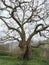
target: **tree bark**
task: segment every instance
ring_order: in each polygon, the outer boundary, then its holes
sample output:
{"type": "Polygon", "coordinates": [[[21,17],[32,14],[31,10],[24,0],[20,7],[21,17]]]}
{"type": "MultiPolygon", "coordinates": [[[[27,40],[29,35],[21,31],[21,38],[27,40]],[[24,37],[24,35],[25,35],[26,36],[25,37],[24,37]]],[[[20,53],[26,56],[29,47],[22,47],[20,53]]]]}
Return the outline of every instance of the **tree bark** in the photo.
{"type": "Polygon", "coordinates": [[[25,44],[20,47],[21,57],[21,58],[26,59],[31,59],[32,55],[32,51],[31,44],[26,44],[28,43],[25,44]]]}

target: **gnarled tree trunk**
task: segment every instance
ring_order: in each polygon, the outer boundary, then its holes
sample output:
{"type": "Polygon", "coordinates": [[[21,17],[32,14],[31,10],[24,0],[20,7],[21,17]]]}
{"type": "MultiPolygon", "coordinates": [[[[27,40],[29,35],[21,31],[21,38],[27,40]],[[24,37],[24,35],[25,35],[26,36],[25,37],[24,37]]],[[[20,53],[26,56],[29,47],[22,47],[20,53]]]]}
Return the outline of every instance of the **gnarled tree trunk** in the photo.
{"type": "Polygon", "coordinates": [[[26,59],[31,59],[32,55],[32,51],[31,44],[27,44],[26,42],[24,43],[22,44],[24,45],[20,44],[19,45],[21,54],[21,58],[26,59]]]}

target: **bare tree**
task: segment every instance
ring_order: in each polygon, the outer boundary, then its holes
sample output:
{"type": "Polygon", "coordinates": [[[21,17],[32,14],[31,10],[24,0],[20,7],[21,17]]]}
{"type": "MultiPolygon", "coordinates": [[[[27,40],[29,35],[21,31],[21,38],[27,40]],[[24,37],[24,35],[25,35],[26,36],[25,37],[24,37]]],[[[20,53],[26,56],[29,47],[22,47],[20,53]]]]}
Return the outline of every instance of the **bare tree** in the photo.
{"type": "MultiPolygon", "coordinates": [[[[31,55],[31,41],[34,35],[39,34],[40,36],[44,36],[44,37],[48,38],[44,33],[43,35],[43,31],[45,31],[49,32],[48,27],[49,29],[49,24],[47,24],[46,19],[48,18],[49,14],[49,13],[45,8],[45,2],[46,4],[47,0],[39,1],[41,0],[33,0],[29,1],[21,0],[0,0],[0,1],[2,5],[0,7],[0,11],[2,12],[6,12],[9,14],[6,16],[7,15],[3,16],[5,14],[1,15],[0,16],[0,20],[2,20],[5,24],[10,32],[10,30],[12,30],[11,34],[13,31],[16,31],[14,34],[17,32],[19,35],[19,37],[18,38],[14,36],[10,36],[10,35],[7,37],[13,38],[13,39],[18,41],[19,43],[20,51],[21,49],[23,58],[29,58],[31,55]],[[27,24],[32,24],[33,28],[31,33],[30,31],[30,34],[28,38],[26,40],[27,35],[26,37],[26,32],[25,25],[27,24]],[[14,25],[13,27],[14,24],[11,23],[15,22],[15,27],[14,25]],[[16,24],[18,24],[18,28],[16,25],[16,24]],[[42,21],[42,23],[39,22],[42,21]],[[9,20],[8,22],[6,21],[9,20]],[[35,23],[35,27],[34,25],[35,23]],[[20,40],[19,38],[20,36],[20,40]]],[[[30,30],[29,28],[28,30],[30,30]]],[[[17,37],[17,34],[16,35],[17,37]]]]}

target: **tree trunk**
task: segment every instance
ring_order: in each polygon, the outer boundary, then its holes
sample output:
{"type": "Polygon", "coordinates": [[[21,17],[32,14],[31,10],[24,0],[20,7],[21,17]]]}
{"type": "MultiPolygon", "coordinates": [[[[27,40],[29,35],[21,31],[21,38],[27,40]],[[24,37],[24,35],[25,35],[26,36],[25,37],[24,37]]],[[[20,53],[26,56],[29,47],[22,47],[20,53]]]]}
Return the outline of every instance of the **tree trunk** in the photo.
{"type": "Polygon", "coordinates": [[[31,59],[32,55],[32,51],[31,44],[27,45],[29,44],[24,44],[20,49],[21,54],[21,58],[26,59],[31,59]]]}
{"type": "Polygon", "coordinates": [[[31,45],[27,45],[25,49],[24,56],[23,54],[23,59],[30,59],[32,54],[31,47],[31,45]]]}

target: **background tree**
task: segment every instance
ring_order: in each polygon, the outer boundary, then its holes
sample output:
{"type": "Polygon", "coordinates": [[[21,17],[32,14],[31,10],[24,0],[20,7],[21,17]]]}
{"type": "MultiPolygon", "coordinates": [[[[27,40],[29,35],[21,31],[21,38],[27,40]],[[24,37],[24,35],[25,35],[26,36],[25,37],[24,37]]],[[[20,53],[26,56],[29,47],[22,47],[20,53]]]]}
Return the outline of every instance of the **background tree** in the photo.
{"type": "MultiPolygon", "coordinates": [[[[47,1],[48,0],[39,1],[41,0],[32,0],[28,1],[24,0],[0,0],[1,5],[0,8],[0,12],[4,12],[5,14],[6,15],[2,14],[0,15],[0,19],[1,21],[0,22],[3,21],[8,29],[9,32],[10,30],[10,34],[8,33],[7,35],[9,36],[5,38],[8,39],[6,38],[11,38],[18,41],[19,43],[20,50],[23,52],[21,53],[23,58],[25,59],[26,58],[30,58],[31,54],[31,41],[33,37],[37,34],[41,35],[39,36],[43,36],[47,38],[48,38],[47,35],[46,36],[44,32],[47,32],[48,34],[49,30],[48,27],[49,29],[49,22],[48,25],[46,19],[48,19],[49,13],[48,9],[45,9],[45,5],[47,1]],[[25,25],[29,24],[27,25],[32,24],[29,26],[32,26],[31,32],[29,28],[27,30],[29,30],[29,34],[30,33],[28,37],[26,32],[26,28],[27,26],[25,25]],[[14,32],[14,33],[12,36],[11,33],[12,33],[14,32]],[[17,34],[15,34],[16,32],[17,34]],[[18,34],[18,36],[16,35],[18,34]]],[[[39,46],[41,45],[40,43],[39,46]]]]}

